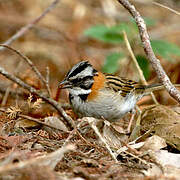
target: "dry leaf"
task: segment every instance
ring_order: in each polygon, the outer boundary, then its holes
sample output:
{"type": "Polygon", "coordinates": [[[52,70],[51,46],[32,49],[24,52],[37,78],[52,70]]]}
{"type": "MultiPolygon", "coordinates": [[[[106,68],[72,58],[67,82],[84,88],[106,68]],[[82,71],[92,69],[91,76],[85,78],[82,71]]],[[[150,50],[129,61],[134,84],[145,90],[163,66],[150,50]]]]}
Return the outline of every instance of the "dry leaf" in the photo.
{"type": "Polygon", "coordinates": [[[68,132],[68,129],[67,128],[62,121],[58,118],[54,116],[49,116],[51,117],[46,117],[45,119],[45,123],[59,129],[65,132],[68,132]]]}
{"type": "Polygon", "coordinates": [[[104,127],[103,128],[103,136],[106,140],[106,141],[110,147],[117,149],[121,148],[122,146],[121,142],[127,141],[127,136],[125,134],[121,133],[120,133],[114,129],[114,127],[110,124],[105,123],[104,127]]]}
{"type": "Polygon", "coordinates": [[[153,105],[143,110],[141,118],[141,130],[145,132],[152,128],[153,128],[152,131],[157,135],[166,140],[166,142],[179,150],[180,150],[180,130],[179,132],[180,126],[180,115],[168,107],[167,106],[159,105],[153,105]]]}
{"type": "Polygon", "coordinates": [[[141,147],[141,151],[145,151],[150,150],[157,151],[167,146],[165,140],[162,138],[156,135],[153,136],[148,138],[145,142],[142,148],[141,147]]]}
{"type": "Polygon", "coordinates": [[[22,128],[34,128],[40,126],[40,124],[33,121],[32,121],[25,119],[20,118],[20,120],[19,118],[17,122],[16,120],[16,123],[14,127],[17,128],[21,127],[22,128]]]}

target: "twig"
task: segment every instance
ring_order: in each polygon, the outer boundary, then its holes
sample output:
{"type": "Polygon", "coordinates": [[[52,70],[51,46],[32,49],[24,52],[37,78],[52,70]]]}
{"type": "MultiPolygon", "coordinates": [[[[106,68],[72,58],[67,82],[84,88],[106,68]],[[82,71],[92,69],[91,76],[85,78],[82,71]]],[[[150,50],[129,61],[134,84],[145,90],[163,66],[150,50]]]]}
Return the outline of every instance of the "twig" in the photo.
{"type": "Polygon", "coordinates": [[[76,130],[77,129],[73,129],[69,134],[68,139],[67,137],[64,143],[63,142],[63,147],[67,145],[69,142],[70,144],[70,140],[73,136],[76,130]]]}
{"type": "Polygon", "coordinates": [[[119,162],[118,161],[115,155],[112,151],[111,149],[104,138],[102,136],[97,128],[95,124],[95,119],[90,117],[86,117],[85,120],[87,120],[87,121],[91,127],[93,129],[100,139],[105,145],[110,154],[115,161],[115,162],[119,162]]]}
{"type": "MultiPolygon", "coordinates": [[[[38,23],[44,16],[54,8],[59,1],[60,0],[54,0],[50,5],[49,7],[44,10],[44,12],[30,23],[23,27],[9,39],[5,42],[2,44],[7,45],[9,45],[14,41],[20,37],[24,34],[30,29],[34,26],[34,24],[38,23]]],[[[2,50],[5,48],[1,47],[0,46],[0,50],[2,50]]]]}
{"type": "Polygon", "coordinates": [[[126,154],[131,156],[135,159],[137,159],[144,164],[149,166],[149,163],[145,161],[147,160],[142,159],[137,155],[141,154],[134,148],[122,141],[122,143],[124,146],[117,150],[117,153],[123,155],[122,153],[124,152],[126,154]]]}
{"type": "Polygon", "coordinates": [[[7,101],[10,91],[10,86],[6,89],[5,94],[3,97],[2,101],[1,106],[6,106],[4,105],[8,102],[7,101]]]}
{"type": "Polygon", "coordinates": [[[167,9],[172,12],[178,15],[180,15],[180,12],[177,11],[171,8],[157,2],[151,2],[154,4],[163,8],[167,9]]]}
{"type": "MultiPolygon", "coordinates": [[[[143,74],[143,72],[140,67],[133,52],[127,37],[127,35],[125,31],[123,31],[124,38],[127,48],[134,63],[138,71],[140,78],[141,82],[145,85],[149,85],[148,84],[143,74]]],[[[158,103],[155,96],[154,95],[152,91],[151,94],[153,100],[155,104],[159,104],[158,103]]]]}
{"type": "Polygon", "coordinates": [[[146,160],[142,159],[135,155],[127,151],[124,151],[126,154],[131,156],[135,159],[137,159],[144,164],[149,166],[149,164],[150,163],[146,162],[146,160]]]}
{"type": "MultiPolygon", "coordinates": [[[[6,105],[11,89],[12,84],[13,86],[13,82],[11,82],[7,88],[4,89],[6,89],[5,94],[3,97],[3,99],[1,105],[2,107],[6,105]]],[[[14,75],[16,75],[17,76],[19,72],[19,68],[22,62],[23,61],[19,61],[17,65],[16,66],[16,70],[15,68],[14,75]]],[[[4,88],[4,84],[3,82],[3,86],[4,88]]],[[[17,93],[16,96],[17,98],[17,93]]]]}
{"type": "Polygon", "coordinates": [[[74,126],[74,124],[72,118],[66,114],[66,113],[60,105],[59,103],[52,99],[45,96],[37,91],[36,89],[25,83],[21,80],[13,75],[10,74],[1,67],[0,68],[0,74],[1,74],[10,80],[14,82],[25,89],[27,89],[29,92],[38,96],[48,103],[52,105],[64,118],[65,120],[65,124],[72,129],[74,126]]]}
{"type": "Polygon", "coordinates": [[[97,145],[90,142],[85,139],[81,134],[77,128],[76,131],[76,132],[83,141],[88,145],[97,149],[97,151],[102,152],[100,148],[100,147],[97,146],[97,145]]]}
{"type": "Polygon", "coordinates": [[[48,91],[49,97],[51,97],[51,91],[49,85],[49,67],[46,67],[46,83],[45,83],[47,91],[48,91]]]}
{"type": "Polygon", "coordinates": [[[46,123],[37,119],[26,115],[20,114],[16,116],[32,121],[45,126],[50,127],[50,128],[59,130],[63,131],[63,130],[59,128],[46,123]]]}
{"type": "Polygon", "coordinates": [[[165,87],[166,89],[172,97],[180,103],[180,92],[174,87],[169,78],[166,74],[160,63],[159,59],[157,59],[155,55],[151,46],[150,40],[147,31],[146,25],[143,19],[139,13],[131,3],[127,0],[117,0],[118,2],[124,6],[124,8],[126,8],[133,17],[139,29],[139,32],[144,50],[154,70],[155,70],[158,77],[160,81],[165,87]]]}
{"type": "Polygon", "coordinates": [[[1,44],[0,45],[0,46],[4,47],[14,52],[20,56],[31,68],[42,82],[43,82],[47,89],[49,95],[50,97],[49,90],[50,92],[49,86],[46,79],[45,79],[39,71],[31,60],[26,56],[19,51],[7,45],[1,44]]]}

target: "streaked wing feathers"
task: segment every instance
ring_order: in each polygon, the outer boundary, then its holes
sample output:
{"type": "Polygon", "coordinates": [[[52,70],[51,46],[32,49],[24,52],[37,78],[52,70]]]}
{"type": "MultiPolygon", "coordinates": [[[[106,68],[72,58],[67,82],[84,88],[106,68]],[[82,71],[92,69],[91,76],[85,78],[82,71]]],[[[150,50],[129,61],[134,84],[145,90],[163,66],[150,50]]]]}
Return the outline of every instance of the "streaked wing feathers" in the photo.
{"type": "Polygon", "coordinates": [[[143,93],[145,89],[145,86],[144,85],[140,85],[139,83],[132,80],[130,80],[126,78],[116,76],[112,75],[106,74],[107,84],[107,86],[111,88],[116,92],[120,92],[120,94],[124,97],[129,94],[133,92],[133,91],[138,94],[141,93],[143,93]]]}

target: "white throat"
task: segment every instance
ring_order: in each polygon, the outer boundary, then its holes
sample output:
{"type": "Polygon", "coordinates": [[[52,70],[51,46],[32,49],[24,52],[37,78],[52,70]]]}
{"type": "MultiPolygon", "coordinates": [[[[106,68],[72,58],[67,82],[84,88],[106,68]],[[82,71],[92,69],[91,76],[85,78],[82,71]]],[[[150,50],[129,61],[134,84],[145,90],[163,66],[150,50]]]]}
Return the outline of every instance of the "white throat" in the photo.
{"type": "Polygon", "coordinates": [[[69,93],[76,96],[84,94],[88,94],[91,93],[91,89],[86,90],[79,87],[75,87],[71,89],[68,89],[69,93]]]}

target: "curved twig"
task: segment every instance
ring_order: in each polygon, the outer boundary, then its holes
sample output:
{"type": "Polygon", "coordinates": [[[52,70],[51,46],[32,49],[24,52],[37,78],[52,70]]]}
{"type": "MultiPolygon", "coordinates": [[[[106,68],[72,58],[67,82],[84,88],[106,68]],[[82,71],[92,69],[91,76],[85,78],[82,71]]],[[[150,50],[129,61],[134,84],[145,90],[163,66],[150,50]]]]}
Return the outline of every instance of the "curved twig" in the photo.
{"type": "Polygon", "coordinates": [[[35,73],[37,76],[42,82],[42,84],[43,82],[45,86],[49,95],[50,98],[51,96],[51,95],[48,82],[49,82],[49,79],[46,80],[39,71],[31,60],[26,56],[19,51],[9,46],[4,44],[0,44],[0,46],[4,47],[14,52],[20,56],[31,68],[35,73]]]}

